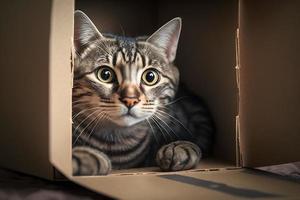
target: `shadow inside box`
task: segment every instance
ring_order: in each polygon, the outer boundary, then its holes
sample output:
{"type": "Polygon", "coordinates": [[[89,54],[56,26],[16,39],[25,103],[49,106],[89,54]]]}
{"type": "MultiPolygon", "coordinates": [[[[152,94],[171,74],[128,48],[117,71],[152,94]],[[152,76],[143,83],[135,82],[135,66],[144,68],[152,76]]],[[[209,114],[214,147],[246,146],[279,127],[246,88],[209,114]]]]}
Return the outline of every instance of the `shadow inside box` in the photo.
{"type": "Polygon", "coordinates": [[[200,187],[213,190],[235,196],[249,198],[267,198],[278,197],[282,197],[282,195],[268,193],[257,190],[231,186],[227,184],[211,181],[206,180],[192,177],[174,174],[172,175],[160,175],[161,178],[164,178],[175,181],[200,187]]]}
{"type": "Polygon", "coordinates": [[[32,176],[17,172],[5,169],[0,168],[0,199],[24,199],[28,200],[41,199],[61,199],[68,200],[66,199],[79,200],[95,200],[93,199],[102,200],[108,200],[113,199],[98,193],[93,192],[82,187],[70,181],[52,181],[46,180],[32,176]]]}

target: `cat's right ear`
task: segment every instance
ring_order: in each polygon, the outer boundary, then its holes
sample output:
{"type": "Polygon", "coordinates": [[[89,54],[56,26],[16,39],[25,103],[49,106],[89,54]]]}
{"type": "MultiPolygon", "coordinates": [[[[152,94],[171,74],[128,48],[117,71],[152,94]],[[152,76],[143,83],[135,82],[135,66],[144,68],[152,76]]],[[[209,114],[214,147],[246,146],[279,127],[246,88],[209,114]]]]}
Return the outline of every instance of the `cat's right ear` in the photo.
{"type": "Polygon", "coordinates": [[[74,21],[75,25],[74,30],[74,42],[75,50],[76,52],[80,52],[83,47],[90,42],[95,40],[103,38],[102,34],[101,34],[93,23],[86,14],[79,10],[76,10],[74,16],[74,21]]]}

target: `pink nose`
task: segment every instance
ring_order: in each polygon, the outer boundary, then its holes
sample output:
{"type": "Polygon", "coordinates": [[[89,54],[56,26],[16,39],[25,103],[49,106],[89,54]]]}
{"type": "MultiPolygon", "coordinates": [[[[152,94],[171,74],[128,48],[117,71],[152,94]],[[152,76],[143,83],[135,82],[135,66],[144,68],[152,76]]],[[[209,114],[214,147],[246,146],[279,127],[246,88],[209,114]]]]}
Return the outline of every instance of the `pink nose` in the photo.
{"type": "Polygon", "coordinates": [[[136,105],[138,103],[139,103],[140,100],[138,98],[132,97],[126,97],[121,99],[120,97],[120,101],[124,103],[129,109],[136,105]]]}

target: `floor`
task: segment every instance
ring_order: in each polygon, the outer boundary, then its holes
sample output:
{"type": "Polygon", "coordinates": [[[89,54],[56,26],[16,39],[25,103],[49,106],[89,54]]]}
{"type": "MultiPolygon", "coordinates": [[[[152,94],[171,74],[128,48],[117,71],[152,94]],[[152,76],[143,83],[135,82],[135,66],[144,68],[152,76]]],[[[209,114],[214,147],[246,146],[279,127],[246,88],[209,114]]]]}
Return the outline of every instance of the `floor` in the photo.
{"type": "Polygon", "coordinates": [[[70,200],[68,199],[77,200],[107,200],[112,199],[102,195],[101,195],[83,188],[69,181],[63,181],[57,182],[49,181],[19,173],[8,170],[0,169],[0,199],[11,200],[35,200],[39,199],[48,200],[70,200]]]}
{"type": "Polygon", "coordinates": [[[296,179],[300,179],[300,162],[295,162],[293,163],[289,163],[285,164],[277,165],[262,167],[258,168],[258,169],[270,172],[284,176],[289,177],[296,179]]]}

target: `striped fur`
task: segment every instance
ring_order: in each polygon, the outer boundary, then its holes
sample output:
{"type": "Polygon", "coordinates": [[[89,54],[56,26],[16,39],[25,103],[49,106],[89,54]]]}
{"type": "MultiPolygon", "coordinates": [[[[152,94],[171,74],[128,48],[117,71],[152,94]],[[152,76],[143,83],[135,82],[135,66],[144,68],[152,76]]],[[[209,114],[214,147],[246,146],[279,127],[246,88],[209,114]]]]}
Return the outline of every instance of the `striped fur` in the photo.
{"type": "Polygon", "coordinates": [[[175,57],[182,21],[178,18],[173,19],[149,37],[132,38],[101,34],[84,13],[78,10],[75,14],[75,26],[74,45],[76,51],[74,73],[73,100],[73,175],[100,175],[107,174],[112,169],[120,169],[136,167],[158,165],[162,170],[171,171],[189,169],[195,167],[203,155],[210,150],[214,130],[212,121],[206,107],[201,100],[190,94],[188,90],[179,85],[179,71],[173,64],[175,57]],[[149,84],[153,77],[157,78],[155,84],[149,84]],[[102,69],[106,70],[105,74],[100,74],[102,69]],[[149,76],[143,76],[149,72],[151,72],[149,76]],[[105,78],[110,77],[111,79],[102,79],[102,75],[105,78]]]}

